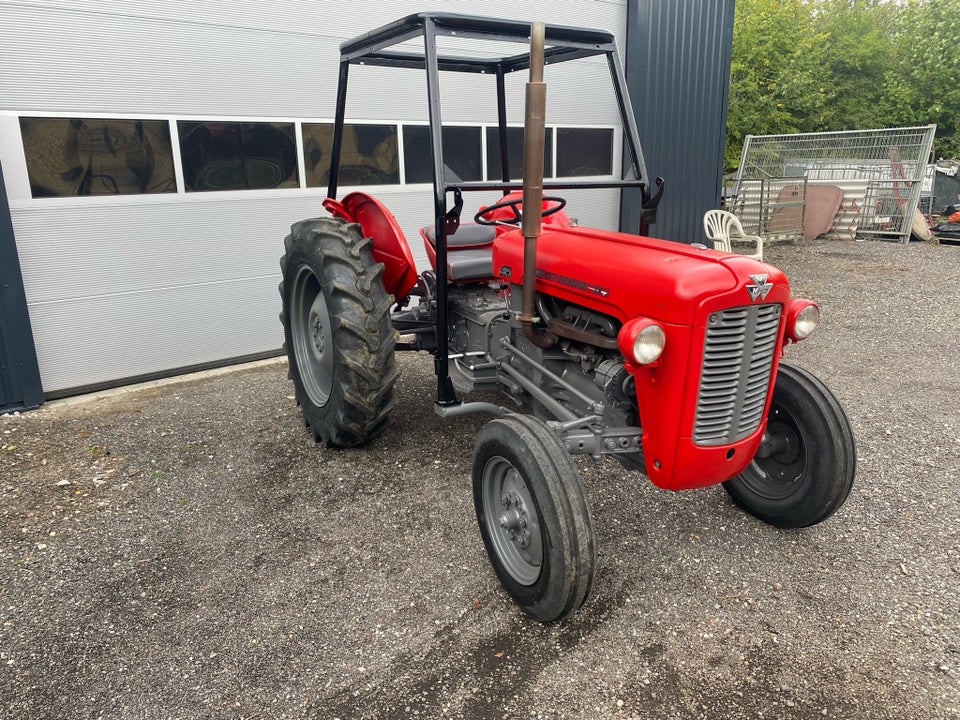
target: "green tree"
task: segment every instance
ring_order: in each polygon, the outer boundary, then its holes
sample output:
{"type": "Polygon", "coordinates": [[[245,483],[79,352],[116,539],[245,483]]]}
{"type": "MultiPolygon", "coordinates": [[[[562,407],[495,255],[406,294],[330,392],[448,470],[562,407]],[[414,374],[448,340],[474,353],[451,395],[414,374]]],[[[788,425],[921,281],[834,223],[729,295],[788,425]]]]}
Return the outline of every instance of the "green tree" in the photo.
{"type": "Polygon", "coordinates": [[[886,110],[886,80],[894,66],[896,49],[893,43],[898,17],[898,6],[886,0],[819,0],[815,5],[814,26],[823,41],[819,54],[821,89],[824,101],[818,113],[802,119],[798,124],[807,132],[876,128],[889,125],[886,110]]]}
{"type": "Polygon", "coordinates": [[[960,0],[736,0],[725,161],[728,168],[737,167],[744,136],[753,135],[938,124],[935,152],[941,156],[960,157],[960,0]]]}
{"type": "Polygon", "coordinates": [[[936,123],[938,127],[934,150],[937,155],[945,157],[960,157],[960,0],[908,0],[899,13],[895,34],[896,52],[896,65],[888,74],[885,85],[886,97],[884,104],[885,114],[891,125],[916,125],[936,123]]]}
{"type": "Polygon", "coordinates": [[[737,0],[735,7],[725,162],[727,167],[737,167],[744,137],[748,134],[774,134],[798,132],[806,128],[805,119],[819,113],[825,101],[825,91],[819,79],[820,52],[826,36],[816,31],[813,22],[813,6],[801,0],[737,0]]]}

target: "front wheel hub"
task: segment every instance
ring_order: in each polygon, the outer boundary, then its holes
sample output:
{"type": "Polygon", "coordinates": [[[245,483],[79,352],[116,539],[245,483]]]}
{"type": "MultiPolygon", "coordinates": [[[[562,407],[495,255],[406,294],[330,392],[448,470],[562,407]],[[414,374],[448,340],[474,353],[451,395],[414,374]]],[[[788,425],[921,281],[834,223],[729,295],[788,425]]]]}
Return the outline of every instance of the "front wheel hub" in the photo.
{"type": "Polygon", "coordinates": [[[497,524],[491,526],[491,539],[500,561],[516,581],[524,585],[532,585],[539,577],[543,559],[543,550],[536,510],[529,490],[516,468],[503,458],[499,457],[492,460],[485,469],[483,480],[484,504],[488,517],[497,524]]]}
{"type": "Polygon", "coordinates": [[[767,428],[761,444],[755,456],[755,466],[760,472],[753,485],[754,491],[772,497],[792,493],[791,487],[797,484],[805,475],[808,463],[802,431],[796,417],[775,403],[770,412],[767,428]]]}
{"type": "Polygon", "coordinates": [[[530,543],[530,535],[526,528],[529,526],[527,509],[521,498],[514,493],[501,498],[502,503],[507,510],[498,517],[498,523],[502,529],[508,533],[512,541],[522,548],[528,547],[530,543]]]}

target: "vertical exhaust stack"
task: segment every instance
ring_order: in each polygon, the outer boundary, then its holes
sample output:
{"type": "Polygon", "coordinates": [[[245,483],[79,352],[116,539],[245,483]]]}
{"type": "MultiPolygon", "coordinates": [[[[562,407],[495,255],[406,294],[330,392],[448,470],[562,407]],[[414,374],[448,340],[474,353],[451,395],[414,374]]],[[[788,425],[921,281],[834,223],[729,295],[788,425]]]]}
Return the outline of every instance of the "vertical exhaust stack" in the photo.
{"type": "Polygon", "coordinates": [[[555,344],[556,338],[534,327],[537,240],[541,233],[541,214],[543,191],[543,172],[546,104],[546,85],[543,81],[545,35],[545,25],[537,21],[531,25],[531,36],[529,74],[525,97],[524,151],[524,164],[522,198],[522,233],[524,237],[523,292],[520,322],[526,337],[539,347],[548,348],[555,344]]]}

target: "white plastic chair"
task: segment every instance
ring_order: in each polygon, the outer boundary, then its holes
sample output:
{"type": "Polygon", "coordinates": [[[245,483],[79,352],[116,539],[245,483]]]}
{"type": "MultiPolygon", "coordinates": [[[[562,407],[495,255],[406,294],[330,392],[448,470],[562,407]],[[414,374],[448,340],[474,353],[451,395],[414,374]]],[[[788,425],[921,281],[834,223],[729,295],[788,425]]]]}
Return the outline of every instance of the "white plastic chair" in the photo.
{"type": "Polygon", "coordinates": [[[704,231],[708,239],[712,241],[715,249],[733,253],[732,240],[745,240],[755,243],[756,249],[754,253],[745,254],[749,257],[759,260],[763,260],[763,239],[759,236],[746,234],[737,216],[732,213],[722,210],[713,209],[706,212],[703,219],[704,231]]]}

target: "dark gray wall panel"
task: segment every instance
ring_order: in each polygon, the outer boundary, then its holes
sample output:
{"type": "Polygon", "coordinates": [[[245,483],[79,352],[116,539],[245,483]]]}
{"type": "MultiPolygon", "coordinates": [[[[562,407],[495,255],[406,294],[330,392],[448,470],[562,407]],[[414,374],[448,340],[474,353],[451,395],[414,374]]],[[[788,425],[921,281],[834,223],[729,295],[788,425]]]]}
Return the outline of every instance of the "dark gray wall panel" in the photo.
{"type": "Polygon", "coordinates": [[[43,399],[40,377],[26,301],[18,255],[14,237],[2,166],[0,166],[0,413],[39,406],[43,399]]]}
{"type": "MultiPolygon", "coordinates": [[[[703,241],[702,216],[707,209],[719,207],[735,0],[629,0],[627,10],[626,70],[648,170],[652,177],[664,176],[666,185],[656,224],[649,229],[652,236],[690,243],[703,241]]],[[[622,203],[621,226],[625,229],[636,223],[637,200],[627,195],[622,203]]]]}

